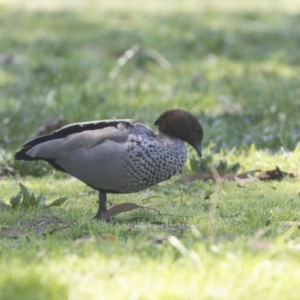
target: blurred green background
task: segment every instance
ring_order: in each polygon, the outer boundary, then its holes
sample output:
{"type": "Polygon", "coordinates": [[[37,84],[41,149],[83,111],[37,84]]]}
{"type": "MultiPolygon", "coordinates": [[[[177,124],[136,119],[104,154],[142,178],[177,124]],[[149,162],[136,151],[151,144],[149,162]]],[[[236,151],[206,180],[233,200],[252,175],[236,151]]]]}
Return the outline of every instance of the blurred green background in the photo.
{"type": "Polygon", "coordinates": [[[210,149],[217,153],[221,148],[247,150],[252,143],[258,148],[276,151],[280,149],[293,150],[300,140],[300,127],[299,123],[300,105],[300,7],[299,1],[195,1],[191,0],[143,1],[134,0],[105,2],[88,0],[66,1],[20,1],[0,0],[0,144],[8,157],[40,127],[49,122],[61,124],[99,119],[122,118],[134,118],[151,125],[160,114],[167,109],[180,107],[191,111],[202,121],[205,132],[203,146],[214,146],[210,149]]]}

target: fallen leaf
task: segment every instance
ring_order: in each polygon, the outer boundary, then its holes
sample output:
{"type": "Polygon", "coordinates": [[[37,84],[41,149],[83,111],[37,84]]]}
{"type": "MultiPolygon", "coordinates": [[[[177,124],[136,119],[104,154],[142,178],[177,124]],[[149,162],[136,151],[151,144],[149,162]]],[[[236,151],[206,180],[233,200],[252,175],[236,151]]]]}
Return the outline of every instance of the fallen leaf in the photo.
{"type": "MultiPolygon", "coordinates": [[[[235,181],[243,183],[255,180],[255,178],[248,174],[244,173],[237,175],[234,172],[230,171],[231,172],[219,173],[218,172],[217,178],[220,179],[231,181],[235,181]]],[[[181,183],[185,183],[190,182],[197,180],[207,181],[208,180],[216,180],[216,176],[212,175],[214,174],[208,173],[203,172],[201,173],[197,173],[184,175],[180,177],[177,181],[181,183]]]]}
{"type": "Polygon", "coordinates": [[[281,171],[277,165],[276,169],[263,172],[256,178],[253,174],[262,171],[260,170],[253,170],[248,172],[240,173],[242,174],[237,174],[231,171],[223,173],[219,173],[215,170],[214,174],[204,172],[184,175],[178,178],[176,182],[182,183],[186,183],[191,182],[197,180],[205,181],[212,180],[216,181],[216,179],[224,180],[233,181],[240,183],[240,184],[247,183],[257,180],[257,179],[262,180],[280,180],[286,177],[294,178],[298,176],[294,173],[289,173],[281,171]]]}
{"type": "Polygon", "coordinates": [[[281,170],[277,165],[276,168],[273,170],[269,170],[264,172],[259,175],[258,174],[258,179],[263,180],[261,181],[274,180],[280,180],[286,177],[295,178],[296,176],[296,174],[294,173],[289,173],[281,171],[281,170]]]}
{"type": "Polygon", "coordinates": [[[62,220],[55,216],[43,216],[41,220],[39,222],[36,227],[37,234],[41,235],[42,234],[43,234],[45,230],[49,225],[54,224],[62,223],[62,220]]]}
{"type": "Polygon", "coordinates": [[[3,227],[1,229],[1,234],[4,236],[11,238],[18,238],[18,237],[26,235],[24,232],[11,228],[3,227]]]}
{"type": "Polygon", "coordinates": [[[116,205],[107,210],[105,214],[103,216],[103,220],[107,220],[112,217],[116,215],[124,212],[128,212],[139,208],[148,208],[143,206],[142,206],[132,203],[121,203],[123,204],[116,205]]]}

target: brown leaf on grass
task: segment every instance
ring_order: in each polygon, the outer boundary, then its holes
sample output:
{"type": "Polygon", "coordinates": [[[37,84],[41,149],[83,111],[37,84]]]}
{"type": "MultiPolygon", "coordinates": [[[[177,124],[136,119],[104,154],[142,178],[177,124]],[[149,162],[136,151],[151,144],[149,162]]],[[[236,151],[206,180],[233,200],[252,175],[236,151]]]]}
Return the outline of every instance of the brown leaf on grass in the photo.
{"type": "Polygon", "coordinates": [[[1,235],[6,236],[4,237],[14,238],[18,238],[18,237],[26,235],[24,232],[11,228],[3,227],[1,229],[1,235]]]}
{"type": "Polygon", "coordinates": [[[286,177],[295,178],[296,176],[296,174],[295,173],[291,173],[283,172],[277,165],[276,168],[273,170],[269,170],[264,172],[259,175],[258,174],[258,179],[263,180],[261,181],[274,180],[280,180],[286,177]]]}
{"type": "Polygon", "coordinates": [[[280,180],[286,177],[295,178],[298,176],[294,173],[289,173],[281,171],[277,165],[276,169],[263,172],[259,175],[257,177],[253,176],[254,173],[261,172],[261,170],[255,170],[238,174],[231,171],[223,173],[219,173],[215,170],[214,174],[204,172],[202,173],[197,173],[185,175],[181,176],[177,181],[180,183],[186,183],[191,182],[197,180],[207,181],[208,180],[212,180],[216,181],[216,179],[221,180],[235,181],[239,184],[247,183],[252,182],[258,179],[263,181],[270,180],[280,180]]]}
{"type": "Polygon", "coordinates": [[[62,223],[62,220],[55,216],[47,216],[45,214],[36,226],[36,230],[39,235],[43,234],[46,228],[47,227],[52,224],[55,224],[62,223]]]}
{"type": "Polygon", "coordinates": [[[142,206],[132,203],[121,203],[123,204],[116,205],[107,210],[105,214],[103,216],[103,220],[107,220],[112,217],[116,215],[124,212],[128,212],[139,208],[148,208],[143,206],[142,206]]]}

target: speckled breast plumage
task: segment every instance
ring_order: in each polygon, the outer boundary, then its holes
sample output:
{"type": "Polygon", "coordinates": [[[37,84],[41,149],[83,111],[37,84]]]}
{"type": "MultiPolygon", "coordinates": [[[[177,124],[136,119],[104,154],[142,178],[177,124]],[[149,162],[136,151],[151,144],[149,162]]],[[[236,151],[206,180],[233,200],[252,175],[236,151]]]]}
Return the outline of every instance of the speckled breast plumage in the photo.
{"type": "Polygon", "coordinates": [[[181,140],[174,138],[170,138],[166,136],[162,138],[142,136],[133,134],[128,137],[127,148],[128,157],[124,160],[123,169],[126,184],[118,187],[115,187],[117,192],[126,193],[136,192],[170,178],[172,176],[181,170],[187,158],[187,151],[184,144],[181,140]]]}

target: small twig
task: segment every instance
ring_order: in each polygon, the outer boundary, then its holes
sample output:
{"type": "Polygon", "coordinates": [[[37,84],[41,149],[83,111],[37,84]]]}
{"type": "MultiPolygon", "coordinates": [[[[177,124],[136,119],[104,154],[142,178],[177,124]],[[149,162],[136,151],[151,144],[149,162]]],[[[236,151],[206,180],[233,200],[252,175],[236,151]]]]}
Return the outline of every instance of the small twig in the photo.
{"type": "Polygon", "coordinates": [[[154,48],[148,47],[144,47],[145,52],[156,61],[159,66],[165,69],[170,68],[171,66],[170,62],[156,50],[154,48]]]}
{"type": "Polygon", "coordinates": [[[140,51],[141,48],[137,43],[130,48],[125,51],[123,55],[119,57],[116,64],[108,75],[111,80],[115,79],[119,73],[122,67],[140,51]]]}
{"type": "Polygon", "coordinates": [[[216,182],[216,185],[214,191],[211,196],[210,199],[211,199],[211,203],[209,215],[209,235],[211,240],[215,240],[216,228],[216,215],[217,205],[220,189],[221,191],[221,186],[224,180],[222,178],[218,172],[212,164],[208,166],[216,182]]]}
{"type": "Polygon", "coordinates": [[[166,69],[171,67],[171,63],[161,54],[158,51],[151,47],[140,46],[139,44],[135,44],[124,52],[117,60],[116,64],[115,65],[108,75],[109,79],[114,80],[118,75],[122,67],[138,53],[142,51],[143,51],[150,57],[162,68],[166,69]]]}
{"type": "Polygon", "coordinates": [[[50,231],[46,234],[44,235],[50,235],[56,232],[57,231],[65,229],[72,228],[72,226],[71,225],[67,225],[65,226],[59,227],[54,229],[50,231]]]}
{"type": "Polygon", "coordinates": [[[160,213],[157,209],[150,207],[143,207],[143,209],[151,210],[155,211],[158,215],[161,215],[161,211],[160,213]]]}

